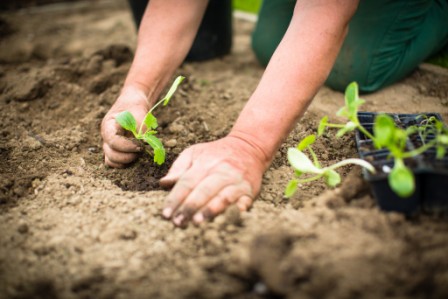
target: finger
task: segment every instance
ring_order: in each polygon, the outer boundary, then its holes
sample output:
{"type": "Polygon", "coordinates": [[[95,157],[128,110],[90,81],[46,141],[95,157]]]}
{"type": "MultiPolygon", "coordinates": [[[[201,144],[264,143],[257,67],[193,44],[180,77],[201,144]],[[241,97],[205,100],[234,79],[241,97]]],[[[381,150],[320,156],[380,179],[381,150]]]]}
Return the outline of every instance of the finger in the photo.
{"type": "Polygon", "coordinates": [[[233,185],[229,186],[224,189],[216,196],[205,206],[198,212],[193,216],[194,223],[198,224],[204,221],[208,221],[212,219],[217,215],[221,213],[230,205],[236,202],[241,198],[246,197],[250,198],[251,190],[250,186],[246,181],[238,185],[233,185]]]}
{"type": "Polygon", "coordinates": [[[106,143],[104,143],[103,146],[103,150],[105,154],[105,155],[109,160],[111,162],[118,164],[128,164],[135,160],[137,158],[137,154],[134,153],[118,152],[114,150],[106,143]]]}
{"type": "Polygon", "coordinates": [[[232,176],[232,172],[222,172],[217,172],[205,178],[195,187],[176,211],[173,217],[174,224],[178,226],[183,226],[191,219],[196,212],[206,204],[228,185],[240,183],[241,179],[236,176],[232,176]]]}
{"type": "Polygon", "coordinates": [[[251,206],[253,202],[253,198],[249,196],[244,196],[240,197],[236,203],[236,204],[239,209],[239,210],[243,212],[248,210],[251,206]]]}
{"type": "Polygon", "coordinates": [[[124,152],[139,152],[143,150],[139,144],[134,140],[129,139],[123,136],[123,129],[116,123],[114,119],[110,119],[112,120],[105,121],[102,127],[102,135],[104,142],[108,144],[113,149],[117,151],[124,152]]]}
{"type": "Polygon", "coordinates": [[[176,183],[172,190],[167,197],[165,201],[165,207],[162,212],[163,216],[168,219],[172,217],[177,208],[181,205],[195,187],[208,175],[208,171],[205,169],[203,169],[203,166],[198,165],[192,167],[183,175],[179,179],[176,183]]]}
{"type": "Polygon", "coordinates": [[[107,156],[105,156],[105,164],[111,167],[116,168],[123,168],[126,166],[123,164],[115,163],[109,160],[107,156]]]}
{"type": "Polygon", "coordinates": [[[117,135],[113,135],[109,140],[107,143],[110,147],[112,149],[119,152],[133,153],[137,153],[142,151],[143,149],[138,143],[136,140],[129,139],[123,136],[117,135]]]}
{"type": "Polygon", "coordinates": [[[175,161],[171,167],[167,175],[160,179],[160,182],[159,182],[162,187],[169,187],[173,186],[186,171],[191,167],[192,163],[193,150],[188,149],[181,153],[181,154],[175,161]]]}

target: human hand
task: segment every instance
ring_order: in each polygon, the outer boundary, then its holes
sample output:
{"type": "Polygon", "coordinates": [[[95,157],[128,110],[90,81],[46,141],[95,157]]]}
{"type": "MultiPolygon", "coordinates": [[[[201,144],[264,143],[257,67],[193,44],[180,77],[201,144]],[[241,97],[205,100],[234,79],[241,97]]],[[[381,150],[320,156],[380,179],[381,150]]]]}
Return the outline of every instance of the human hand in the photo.
{"type": "Polygon", "coordinates": [[[175,185],[167,197],[162,214],[166,219],[171,219],[176,226],[185,226],[190,220],[197,224],[209,220],[222,212],[231,204],[236,204],[241,211],[246,211],[251,205],[260,190],[262,176],[269,164],[268,160],[262,150],[240,137],[228,136],[220,140],[195,145],[185,150],[174,163],[167,175],[161,179],[160,184],[166,188],[175,185]]]}
{"type": "Polygon", "coordinates": [[[103,148],[105,156],[105,163],[111,167],[122,168],[136,159],[138,152],[142,151],[142,148],[132,140],[125,137],[125,130],[116,122],[115,117],[120,113],[127,110],[133,114],[139,126],[149,109],[146,96],[143,91],[133,87],[128,87],[123,89],[122,93],[103,119],[101,126],[101,133],[103,140],[103,148]]]}

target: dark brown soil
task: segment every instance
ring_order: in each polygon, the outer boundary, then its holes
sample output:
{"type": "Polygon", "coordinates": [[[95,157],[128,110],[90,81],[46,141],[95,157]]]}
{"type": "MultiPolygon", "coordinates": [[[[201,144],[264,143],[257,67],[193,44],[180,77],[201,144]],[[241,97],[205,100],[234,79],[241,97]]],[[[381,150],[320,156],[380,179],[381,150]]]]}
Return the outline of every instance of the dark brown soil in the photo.
{"type": "MultiPolygon", "coordinates": [[[[323,182],[304,184],[291,200],[284,198],[283,191],[293,172],[287,163],[286,152],[308,134],[314,133],[321,117],[328,114],[335,121],[334,113],[343,103],[343,94],[322,87],[308,111],[281,147],[271,167],[263,178],[263,188],[251,211],[243,213],[232,207],[208,225],[178,229],[159,215],[167,192],[159,189],[157,180],[165,174],[171,161],[188,145],[217,139],[226,135],[263,73],[250,49],[250,35],[254,23],[235,19],[234,47],[230,56],[202,63],[186,63],[177,72],[189,78],[167,108],[159,110],[160,127],[159,135],[168,147],[168,164],[157,168],[145,154],[129,168],[118,170],[104,166],[99,129],[100,122],[118,95],[132,58],[136,36],[131,17],[124,0],[90,1],[0,13],[0,291],[0,298],[276,298],[448,298],[448,223],[446,219],[423,215],[408,220],[401,214],[380,212],[358,167],[342,168],[343,184],[334,189],[328,189],[323,182]]],[[[365,111],[400,113],[436,112],[448,119],[448,76],[446,71],[423,67],[406,79],[377,93],[366,95],[365,111]]],[[[338,139],[330,132],[316,141],[316,153],[324,165],[357,155],[353,135],[338,139]]]]}

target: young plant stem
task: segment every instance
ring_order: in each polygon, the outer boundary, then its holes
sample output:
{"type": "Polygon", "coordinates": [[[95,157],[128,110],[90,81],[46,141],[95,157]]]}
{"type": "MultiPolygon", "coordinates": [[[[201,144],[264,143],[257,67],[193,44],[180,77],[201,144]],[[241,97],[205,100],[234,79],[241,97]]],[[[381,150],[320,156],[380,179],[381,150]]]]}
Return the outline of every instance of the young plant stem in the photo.
{"type": "Polygon", "coordinates": [[[327,127],[338,128],[342,128],[346,125],[340,124],[327,123],[326,125],[327,127]]]}
{"type": "Polygon", "coordinates": [[[304,179],[297,179],[297,183],[299,183],[299,184],[311,182],[319,179],[324,175],[322,174],[320,174],[318,175],[304,179]]]}
{"type": "Polygon", "coordinates": [[[332,165],[325,168],[325,169],[334,170],[340,167],[345,166],[351,164],[355,164],[357,165],[365,168],[373,173],[375,173],[375,170],[371,164],[363,160],[354,158],[351,158],[340,161],[332,165]]]}
{"type": "Polygon", "coordinates": [[[165,101],[165,98],[162,99],[155,104],[149,111],[149,113],[153,113],[151,112],[154,111],[155,108],[159,106],[159,105],[165,101]]]}
{"type": "Polygon", "coordinates": [[[308,147],[308,149],[313,159],[313,162],[315,166],[321,165],[320,164],[318,160],[317,156],[314,151],[311,147],[308,147]]]}
{"type": "Polygon", "coordinates": [[[360,124],[358,120],[355,122],[357,129],[358,127],[358,130],[362,132],[365,136],[372,140],[375,140],[375,137],[369,132],[360,124]]]}
{"type": "Polygon", "coordinates": [[[438,140],[431,140],[431,141],[425,144],[418,148],[408,152],[403,153],[401,156],[402,159],[413,157],[419,155],[423,153],[432,147],[436,145],[437,141],[438,140]]]}

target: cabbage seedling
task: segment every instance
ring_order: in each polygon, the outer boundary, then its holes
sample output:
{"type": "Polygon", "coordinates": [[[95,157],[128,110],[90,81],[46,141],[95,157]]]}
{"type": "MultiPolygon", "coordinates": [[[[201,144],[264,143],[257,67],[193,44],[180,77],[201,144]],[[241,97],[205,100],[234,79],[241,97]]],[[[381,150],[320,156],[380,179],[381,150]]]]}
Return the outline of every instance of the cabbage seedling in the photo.
{"type": "Polygon", "coordinates": [[[352,158],[353,159],[347,159],[326,167],[321,167],[316,155],[311,146],[315,142],[316,138],[315,135],[309,135],[300,142],[296,148],[288,148],[288,160],[295,172],[296,179],[290,180],[285,190],[285,196],[289,198],[294,195],[298,188],[299,184],[310,182],[324,178],[327,185],[333,188],[341,182],[341,177],[334,169],[351,164],[355,164],[365,168],[374,174],[375,170],[374,167],[368,162],[364,160],[352,158]],[[313,160],[313,161],[304,153],[305,149],[309,152],[313,160]],[[305,178],[301,177],[306,174],[310,175],[305,178]]]}
{"type": "Polygon", "coordinates": [[[155,130],[158,126],[157,118],[152,113],[156,107],[163,103],[163,106],[166,106],[180,84],[186,77],[178,76],[173,83],[165,97],[155,104],[146,115],[137,132],[137,122],[134,116],[128,111],[124,111],[118,114],[115,119],[120,126],[124,129],[131,132],[137,140],[142,140],[151,146],[154,152],[154,162],[161,166],[165,161],[166,152],[162,143],[155,135],[158,133],[155,130]]]}
{"type": "Polygon", "coordinates": [[[320,122],[318,128],[318,135],[321,136],[324,132],[326,128],[339,128],[336,137],[340,137],[347,133],[357,129],[367,137],[373,141],[375,147],[378,149],[386,148],[390,151],[390,155],[394,158],[394,166],[388,177],[388,181],[392,190],[401,197],[409,197],[415,190],[415,179],[413,173],[404,163],[404,159],[414,157],[423,153],[429,149],[435,147],[436,149],[436,156],[439,160],[445,155],[448,144],[448,129],[444,127],[443,123],[434,117],[429,117],[425,119],[418,125],[409,126],[406,130],[397,127],[392,117],[386,114],[380,114],[375,117],[373,128],[373,134],[371,133],[361,125],[357,115],[359,107],[366,101],[359,98],[358,86],[356,82],[352,82],[346,89],[345,94],[345,106],[338,111],[337,115],[347,118],[348,122],[344,124],[339,124],[329,123],[327,116],[323,117],[320,122]],[[421,138],[423,145],[412,150],[406,151],[406,142],[410,136],[418,133],[421,138]],[[430,134],[436,137],[426,142],[426,136],[430,134]]]}

